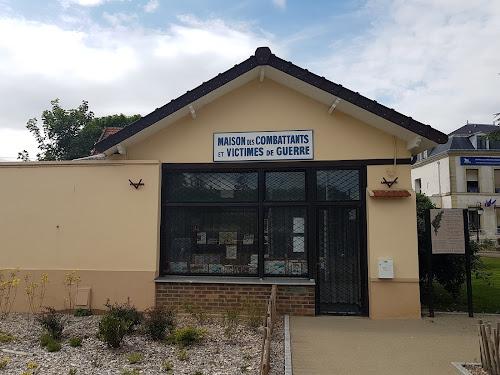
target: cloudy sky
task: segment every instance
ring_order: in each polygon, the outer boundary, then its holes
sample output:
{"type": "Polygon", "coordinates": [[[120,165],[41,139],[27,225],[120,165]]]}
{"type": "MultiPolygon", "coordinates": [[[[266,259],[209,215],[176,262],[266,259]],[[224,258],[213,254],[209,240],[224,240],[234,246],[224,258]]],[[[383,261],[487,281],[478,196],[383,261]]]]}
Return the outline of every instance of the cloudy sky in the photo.
{"type": "Polygon", "coordinates": [[[500,112],[500,0],[349,0],[312,1],[270,0],[182,0],[0,0],[0,161],[15,161],[18,152],[26,148],[33,157],[37,152],[35,140],[25,127],[28,119],[41,116],[42,111],[49,108],[51,99],[59,98],[63,108],[75,108],[85,99],[92,110],[97,116],[119,113],[144,115],[249,57],[260,46],[268,46],[279,56],[447,133],[467,122],[492,123],[493,113],[500,112]]]}

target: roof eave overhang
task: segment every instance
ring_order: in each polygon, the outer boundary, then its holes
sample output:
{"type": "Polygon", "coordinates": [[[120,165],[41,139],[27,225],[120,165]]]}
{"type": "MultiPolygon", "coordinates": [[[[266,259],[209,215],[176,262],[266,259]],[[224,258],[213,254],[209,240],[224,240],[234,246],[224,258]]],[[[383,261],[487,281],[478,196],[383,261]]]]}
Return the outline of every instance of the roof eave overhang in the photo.
{"type": "Polygon", "coordinates": [[[325,104],[327,112],[331,113],[333,109],[343,112],[366,123],[407,142],[408,148],[413,155],[435,146],[439,143],[446,143],[448,139],[446,135],[429,126],[412,119],[361,95],[303,69],[272,54],[268,47],[257,48],[255,55],[225,72],[204,83],[144,117],[117,133],[97,143],[95,149],[108,155],[116,153],[120,147],[127,147],[141,141],[162,129],[222,96],[254,79],[271,79],[277,82],[325,104]]]}

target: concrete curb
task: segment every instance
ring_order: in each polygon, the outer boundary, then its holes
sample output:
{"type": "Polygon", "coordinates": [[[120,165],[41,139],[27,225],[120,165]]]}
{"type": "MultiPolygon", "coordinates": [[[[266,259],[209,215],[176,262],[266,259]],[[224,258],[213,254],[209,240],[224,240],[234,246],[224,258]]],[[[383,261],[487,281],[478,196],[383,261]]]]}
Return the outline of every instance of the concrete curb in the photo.
{"type": "Polygon", "coordinates": [[[470,365],[481,366],[481,363],[472,363],[464,362],[466,363],[458,362],[451,362],[451,364],[457,368],[462,374],[467,375],[472,375],[467,369],[462,366],[466,365],[470,365]]]}
{"type": "Polygon", "coordinates": [[[289,325],[290,320],[289,319],[289,315],[285,315],[284,318],[284,336],[285,336],[284,340],[285,350],[284,354],[285,358],[285,370],[284,375],[292,375],[293,373],[292,369],[291,352],[290,328],[289,325]]]}

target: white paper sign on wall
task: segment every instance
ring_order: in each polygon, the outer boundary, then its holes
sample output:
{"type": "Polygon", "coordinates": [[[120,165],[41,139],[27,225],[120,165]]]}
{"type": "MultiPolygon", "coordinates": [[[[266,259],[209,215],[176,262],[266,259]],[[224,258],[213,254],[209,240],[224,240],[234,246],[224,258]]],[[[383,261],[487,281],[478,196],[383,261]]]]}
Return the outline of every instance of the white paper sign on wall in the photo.
{"type": "Polygon", "coordinates": [[[290,160],[311,160],[314,158],[313,135],[313,130],[294,130],[292,131],[243,132],[223,133],[214,133],[213,144],[213,157],[215,162],[249,161],[290,160]]]}

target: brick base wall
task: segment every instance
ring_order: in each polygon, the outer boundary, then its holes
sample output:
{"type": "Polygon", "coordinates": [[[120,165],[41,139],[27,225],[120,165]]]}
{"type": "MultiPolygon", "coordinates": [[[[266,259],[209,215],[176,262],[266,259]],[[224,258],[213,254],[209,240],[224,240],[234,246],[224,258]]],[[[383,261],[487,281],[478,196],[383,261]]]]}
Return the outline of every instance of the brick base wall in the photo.
{"type": "MultiPolygon", "coordinates": [[[[168,305],[181,306],[184,301],[202,308],[208,312],[217,313],[222,312],[225,307],[234,308],[241,308],[243,303],[248,299],[260,303],[265,306],[271,292],[271,285],[226,284],[188,283],[156,283],[156,305],[168,305]]],[[[315,315],[315,286],[297,286],[277,285],[277,309],[278,313],[283,314],[311,316],[315,315]]]]}

